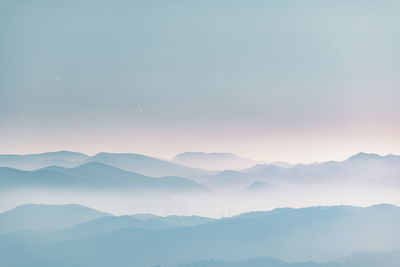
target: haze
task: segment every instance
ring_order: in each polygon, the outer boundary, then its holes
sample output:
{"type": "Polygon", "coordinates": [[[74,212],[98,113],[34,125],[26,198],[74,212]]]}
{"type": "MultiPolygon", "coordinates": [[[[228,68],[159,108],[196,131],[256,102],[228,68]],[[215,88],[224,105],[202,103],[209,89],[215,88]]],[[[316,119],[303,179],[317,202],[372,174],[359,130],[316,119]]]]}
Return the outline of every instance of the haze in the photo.
{"type": "Polygon", "coordinates": [[[396,0],[196,0],[0,0],[0,266],[21,267],[278,267],[400,267],[400,1],[396,0]]]}
{"type": "Polygon", "coordinates": [[[229,152],[258,160],[300,162],[343,160],[360,151],[400,154],[399,134],[400,64],[400,32],[398,12],[400,5],[398,1],[330,1],[323,4],[319,1],[177,1],[100,1],[4,1],[0,4],[0,152],[21,154],[47,151],[72,150],[93,154],[103,151],[140,153],[169,159],[178,153],[186,151],[229,152]]]}

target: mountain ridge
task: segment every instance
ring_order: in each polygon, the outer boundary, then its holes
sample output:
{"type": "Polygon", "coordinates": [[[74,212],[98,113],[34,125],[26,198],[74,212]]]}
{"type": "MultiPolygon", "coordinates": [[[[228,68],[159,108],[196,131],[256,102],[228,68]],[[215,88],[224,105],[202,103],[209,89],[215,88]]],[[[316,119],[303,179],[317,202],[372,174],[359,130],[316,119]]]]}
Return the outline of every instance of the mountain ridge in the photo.
{"type": "Polygon", "coordinates": [[[66,189],[70,188],[91,190],[102,189],[110,189],[151,190],[162,191],[164,190],[172,192],[199,191],[205,192],[210,191],[206,187],[186,178],[181,177],[169,176],[158,178],[151,177],[113,167],[103,163],[90,162],[73,168],[47,167],[32,171],[26,171],[14,169],[6,167],[0,167],[0,184],[4,189],[21,188],[53,188],[66,189]]]}
{"type": "MultiPolygon", "coordinates": [[[[360,251],[395,250],[400,244],[400,230],[398,226],[400,219],[400,207],[385,204],[367,207],[341,206],[329,206],[311,207],[299,209],[277,209],[263,212],[254,216],[245,215],[217,220],[198,225],[185,227],[174,227],[163,229],[143,229],[135,227],[119,228],[118,224],[115,231],[102,233],[102,226],[98,235],[83,239],[76,239],[58,243],[53,245],[45,245],[39,249],[35,239],[29,241],[36,248],[35,253],[29,253],[25,260],[38,262],[42,266],[50,262],[53,264],[57,263],[68,262],[68,266],[107,266],[109,257],[115,260],[112,266],[123,266],[127,261],[136,266],[150,266],[158,264],[175,265],[184,262],[194,262],[206,259],[214,259],[218,261],[241,261],[256,257],[270,257],[292,262],[323,261],[329,261],[360,251]],[[393,238],[387,240],[388,235],[393,238]]],[[[3,250],[0,250],[0,256],[13,262],[12,256],[5,256],[16,247],[24,246],[25,242],[13,243],[12,247],[5,244],[0,237],[3,250]]]]}

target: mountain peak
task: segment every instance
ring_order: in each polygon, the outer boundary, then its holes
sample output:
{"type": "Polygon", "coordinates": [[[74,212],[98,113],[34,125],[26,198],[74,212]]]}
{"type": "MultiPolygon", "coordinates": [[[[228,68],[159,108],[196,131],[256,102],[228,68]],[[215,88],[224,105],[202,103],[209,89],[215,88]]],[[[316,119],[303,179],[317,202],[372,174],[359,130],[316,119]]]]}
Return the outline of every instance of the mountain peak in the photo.
{"type": "Polygon", "coordinates": [[[374,153],[368,153],[360,152],[350,157],[348,160],[354,160],[371,159],[379,159],[383,157],[379,155],[374,153]]]}
{"type": "Polygon", "coordinates": [[[269,184],[264,182],[259,181],[255,181],[244,190],[244,192],[251,193],[253,193],[268,190],[272,188],[273,187],[269,184]]]}

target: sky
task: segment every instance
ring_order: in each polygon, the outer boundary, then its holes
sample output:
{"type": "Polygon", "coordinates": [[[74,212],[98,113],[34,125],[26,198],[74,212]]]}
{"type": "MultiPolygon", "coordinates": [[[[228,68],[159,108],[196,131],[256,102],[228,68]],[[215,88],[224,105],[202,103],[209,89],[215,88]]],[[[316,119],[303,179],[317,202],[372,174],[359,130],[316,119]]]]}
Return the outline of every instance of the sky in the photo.
{"type": "Polygon", "coordinates": [[[131,152],[167,158],[184,151],[229,152],[254,159],[272,161],[305,162],[344,159],[360,151],[384,154],[400,154],[400,17],[398,13],[400,2],[392,0],[382,1],[360,0],[316,1],[273,0],[269,1],[207,0],[198,1],[176,0],[117,1],[99,0],[0,0],[0,154],[11,153],[20,154],[62,150],[72,150],[92,154],[100,152],[131,152]]]}

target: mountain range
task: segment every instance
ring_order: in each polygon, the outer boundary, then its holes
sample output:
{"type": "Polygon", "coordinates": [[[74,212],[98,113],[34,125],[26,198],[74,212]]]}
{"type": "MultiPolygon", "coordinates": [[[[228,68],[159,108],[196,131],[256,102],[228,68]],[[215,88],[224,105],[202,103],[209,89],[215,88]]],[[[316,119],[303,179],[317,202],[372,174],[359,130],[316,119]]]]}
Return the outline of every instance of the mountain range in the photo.
{"type": "Polygon", "coordinates": [[[57,205],[48,205],[26,204],[0,214],[0,234],[9,233],[14,231],[30,229],[31,230],[37,230],[48,231],[70,227],[77,224],[97,219],[106,216],[112,215],[110,214],[102,212],[75,204],[71,205],[65,205],[61,206],[57,205]]]}
{"type": "MultiPolygon", "coordinates": [[[[99,162],[125,170],[136,172],[149,176],[153,176],[157,177],[168,176],[198,177],[207,174],[214,174],[219,171],[228,169],[239,170],[249,168],[258,165],[266,164],[262,161],[258,161],[237,156],[231,153],[217,153],[187,152],[176,155],[172,160],[165,160],[140,154],[130,153],[110,153],[102,152],[93,156],[89,156],[79,152],[61,151],[56,152],[49,152],[37,154],[15,155],[17,154],[6,154],[0,155],[0,167],[8,167],[23,170],[34,170],[51,166],[56,166],[68,168],[76,167],[83,164],[91,162],[99,162]]],[[[277,162],[272,165],[283,167],[289,167],[292,165],[282,162],[277,162]]]]}
{"type": "Polygon", "coordinates": [[[400,186],[400,156],[392,155],[381,156],[376,154],[359,153],[344,161],[331,161],[319,163],[305,164],[298,164],[291,167],[281,167],[274,165],[267,164],[255,166],[241,171],[226,170],[213,175],[204,175],[199,179],[194,179],[209,187],[217,190],[218,188],[226,190],[230,188],[234,191],[239,191],[255,183],[261,182],[276,186],[284,186],[288,184],[299,185],[328,184],[356,184],[373,185],[400,186]]]}
{"type": "MultiPolygon", "coordinates": [[[[20,187],[27,187],[31,188],[40,187],[71,189],[150,189],[154,191],[175,192],[190,190],[204,191],[208,188],[217,192],[243,192],[257,194],[263,194],[271,188],[283,188],[289,185],[299,185],[303,186],[318,185],[365,185],[373,187],[379,186],[400,187],[400,156],[392,155],[381,156],[376,154],[359,153],[343,161],[332,161],[308,164],[299,164],[291,166],[280,166],[272,164],[257,164],[247,169],[239,170],[208,171],[146,156],[137,154],[124,154],[100,153],[91,157],[75,152],[62,151],[49,153],[26,155],[0,155],[0,166],[6,166],[0,168],[0,183],[3,189],[20,187]],[[32,167],[46,166],[35,170],[27,170],[13,169],[16,167],[23,168],[28,166],[32,167]],[[62,167],[66,165],[73,165],[73,167],[62,167]],[[47,164],[57,164],[51,166],[47,164]]],[[[197,153],[187,152],[177,156],[174,160],[181,163],[192,160],[199,162],[205,162],[204,166],[210,167],[214,159],[217,164],[221,164],[226,160],[243,160],[241,158],[229,153],[197,153]]]]}
{"type": "Polygon", "coordinates": [[[0,155],[0,167],[8,167],[23,170],[34,170],[51,166],[56,166],[68,168],[76,167],[80,165],[92,162],[102,163],[125,170],[136,172],[140,173],[144,175],[157,177],[170,176],[196,177],[202,175],[212,173],[207,171],[196,168],[192,168],[178,164],[169,161],[134,153],[107,153],[103,152],[93,156],[89,156],[81,153],[66,151],[60,151],[58,152],[50,152],[38,154],[16,155],[12,154],[6,155],[0,155]]]}
{"type": "Polygon", "coordinates": [[[91,162],[72,168],[66,168],[54,166],[32,171],[25,171],[4,167],[0,167],[0,191],[15,189],[35,189],[46,188],[64,190],[135,190],[159,192],[184,192],[197,191],[204,192],[209,191],[205,187],[191,180],[180,177],[168,177],[156,178],[146,176],[136,173],[119,169],[102,163],[95,162],[91,162]]]}
{"type": "MultiPolygon", "coordinates": [[[[400,265],[400,251],[390,253],[357,253],[339,261],[333,261],[325,263],[309,262],[294,262],[292,263],[286,262],[272,258],[264,257],[250,259],[238,261],[219,261],[213,260],[203,261],[192,263],[180,264],[173,267],[392,267],[400,265]]],[[[162,265],[154,266],[155,267],[159,267],[162,265]]]]}
{"type": "Polygon", "coordinates": [[[63,205],[25,204],[0,214],[0,236],[3,235],[0,239],[4,243],[11,241],[26,242],[45,242],[56,243],[69,240],[88,238],[125,228],[156,229],[164,229],[174,227],[194,226],[210,222],[216,220],[211,218],[195,216],[184,216],[172,215],[163,217],[154,215],[146,217],[137,216],[136,214],[132,215],[115,216],[111,214],[102,212],[75,204],[63,205]]]}
{"type": "Polygon", "coordinates": [[[17,154],[0,154],[0,167],[7,167],[19,169],[24,170],[33,170],[55,165],[65,167],[72,167],[77,166],[81,164],[90,157],[86,155],[81,153],[76,152],[64,151],[60,151],[56,152],[49,152],[37,154],[15,155],[17,154]]]}
{"type": "MultiPolygon", "coordinates": [[[[0,235],[0,265],[8,266],[124,266],[128,263],[132,266],[151,266],[159,264],[170,266],[193,262],[192,266],[248,266],[343,266],[349,267],[362,266],[391,266],[378,264],[375,262],[398,262],[398,258],[391,254],[374,257],[360,256],[356,257],[354,253],[365,251],[372,253],[395,251],[400,248],[400,208],[389,205],[378,205],[365,208],[348,206],[316,207],[297,209],[286,208],[269,211],[251,212],[228,218],[217,220],[203,218],[190,226],[172,223],[165,217],[154,217],[142,220],[129,216],[116,217],[108,215],[68,227],[51,231],[35,230],[22,230],[0,235]],[[280,259],[247,260],[261,257],[280,259]],[[327,265],[320,264],[316,262],[328,262],[327,265]],[[368,261],[365,265],[358,263],[368,261]],[[350,262],[355,264],[344,265],[350,262]]],[[[50,222],[56,213],[52,211],[46,214],[50,222]]],[[[65,206],[59,206],[60,210],[64,210],[65,206]]],[[[25,224],[25,229],[33,228],[25,224]]]]}

